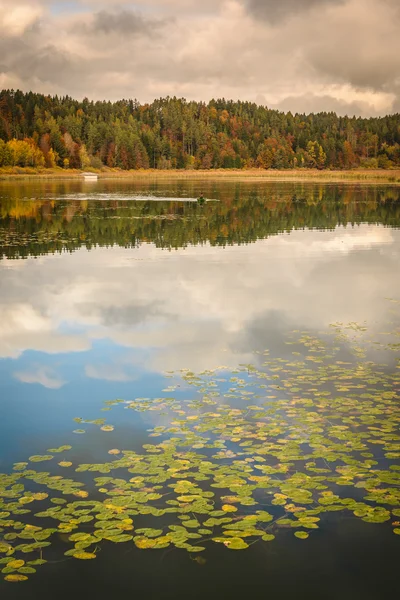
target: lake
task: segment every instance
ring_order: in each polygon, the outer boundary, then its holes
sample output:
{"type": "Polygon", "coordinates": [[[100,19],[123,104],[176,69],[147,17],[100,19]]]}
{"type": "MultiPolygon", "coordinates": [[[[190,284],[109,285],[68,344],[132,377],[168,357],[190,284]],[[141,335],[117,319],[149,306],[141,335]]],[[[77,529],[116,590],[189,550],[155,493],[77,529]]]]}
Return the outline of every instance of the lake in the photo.
{"type": "Polygon", "coordinates": [[[0,568],[0,595],[8,600],[64,598],[242,598],[254,596],[323,600],[385,599],[397,595],[400,548],[400,186],[217,180],[156,180],[36,181],[0,182],[0,568]],[[195,201],[201,194],[208,199],[203,206],[195,201]]]}

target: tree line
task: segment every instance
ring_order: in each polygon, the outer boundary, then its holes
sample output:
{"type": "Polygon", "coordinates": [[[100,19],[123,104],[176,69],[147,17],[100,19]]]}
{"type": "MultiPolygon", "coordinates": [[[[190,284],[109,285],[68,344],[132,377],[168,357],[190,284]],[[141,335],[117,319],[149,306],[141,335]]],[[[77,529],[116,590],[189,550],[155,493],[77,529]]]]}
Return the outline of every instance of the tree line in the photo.
{"type": "Polygon", "coordinates": [[[282,169],[301,168],[335,169],[372,168],[391,168],[400,166],[400,114],[373,118],[341,117],[332,112],[305,115],[280,112],[253,103],[220,99],[204,103],[169,97],[141,105],[137,100],[103,101],[75,100],[68,96],[63,97],[3,89],[0,93],[0,166],[48,168],[100,169],[104,167],[125,169],[191,169],[244,168],[282,169]]]}

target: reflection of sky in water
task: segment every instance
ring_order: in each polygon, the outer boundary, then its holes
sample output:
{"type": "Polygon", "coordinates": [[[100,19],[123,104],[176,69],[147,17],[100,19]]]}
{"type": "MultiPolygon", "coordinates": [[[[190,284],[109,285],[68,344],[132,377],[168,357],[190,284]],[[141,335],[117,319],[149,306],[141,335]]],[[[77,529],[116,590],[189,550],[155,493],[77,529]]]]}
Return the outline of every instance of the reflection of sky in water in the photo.
{"type": "MultiPolygon", "coordinates": [[[[142,444],[160,442],[164,437],[148,438],[148,430],[156,425],[170,425],[171,414],[162,410],[135,412],[122,403],[107,412],[100,411],[105,400],[174,397],[180,403],[204,393],[180,378],[165,379],[164,371],[188,368],[196,372],[226,364],[229,372],[219,371],[214,379],[227,378],[220,386],[222,394],[238,384],[230,380],[232,369],[248,361],[268,372],[263,351],[269,347],[271,356],[293,359],[292,351],[304,349],[285,344],[285,334],[292,330],[306,330],[318,337],[333,322],[367,321],[366,339],[389,340],[378,334],[398,328],[399,306],[386,301],[387,297],[400,298],[399,278],[400,230],[368,223],[399,225],[398,188],[299,185],[261,183],[257,186],[207,183],[205,195],[221,199],[201,209],[189,203],[126,202],[128,196],[149,192],[154,196],[195,197],[203,190],[203,183],[140,184],[100,181],[90,188],[79,182],[38,182],[1,185],[0,194],[0,248],[3,257],[40,253],[40,259],[0,260],[0,472],[10,472],[13,463],[64,444],[72,445],[67,457],[73,464],[109,462],[109,448],[142,451],[142,444]],[[116,428],[111,432],[101,432],[99,425],[73,422],[73,418],[104,419],[116,428]],[[169,248],[189,244],[189,248],[163,252],[150,243],[129,247],[147,239],[169,248]],[[67,199],[75,191],[105,203],[67,199]],[[66,244],[78,251],[51,255],[66,244]],[[362,223],[362,225],[335,228],[336,223],[362,223]],[[273,235],[278,231],[299,227],[289,234],[273,235]],[[191,244],[208,240],[221,246],[191,244]],[[72,433],[77,428],[87,430],[86,436],[72,433]],[[166,215],[174,218],[170,223],[159,221],[166,215]],[[173,383],[179,383],[177,390],[165,391],[173,383]]],[[[221,552],[217,544],[207,550],[207,564],[201,567],[182,552],[134,553],[124,544],[102,547],[95,565],[81,568],[73,561],[54,560],[29,581],[30,596],[47,598],[57,588],[65,598],[89,588],[97,598],[127,596],[133,589],[156,598],[194,596],[239,598],[267,587],[274,597],[297,598],[301,588],[308,597],[352,597],[387,597],[396,572],[397,540],[389,527],[363,526],[356,519],[331,515],[305,546],[288,531],[282,531],[273,545],[252,544],[246,553],[221,552]]],[[[251,405],[286,396],[280,389],[261,390],[250,372],[238,375],[249,383],[251,405]]],[[[398,354],[374,348],[368,359],[385,364],[391,373],[398,354]]],[[[90,477],[57,467],[58,456],[50,463],[38,464],[38,469],[89,481],[90,477]]],[[[243,407],[243,401],[228,394],[215,400],[243,407]]],[[[13,598],[25,599],[26,587],[13,587],[13,598]]],[[[355,358],[345,346],[337,357],[354,362],[355,358]]]]}
{"type": "MultiPolygon", "coordinates": [[[[384,297],[400,297],[398,272],[400,249],[400,231],[377,226],[362,225],[355,228],[338,228],[333,231],[297,231],[263,240],[248,246],[220,248],[207,245],[167,252],[146,243],[137,249],[105,248],[19,261],[5,260],[1,262],[0,378],[1,410],[0,434],[3,462],[10,455],[19,460],[36,451],[44,433],[58,444],[60,432],[74,429],[73,417],[96,418],[107,414],[97,413],[102,401],[119,397],[127,399],[158,396],[169,381],[162,376],[163,371],[187,368],[197,371],[222,365],[233,367],[253,360],[252,351],[268,348],[283,353],[282,334],[292,329],[322,330],[332,322],[367,321],[371,330],[379,332],[390,308],[384,297]]],[[[123,410],[112,414],[113,421],[126,418],[123,410]]]]}

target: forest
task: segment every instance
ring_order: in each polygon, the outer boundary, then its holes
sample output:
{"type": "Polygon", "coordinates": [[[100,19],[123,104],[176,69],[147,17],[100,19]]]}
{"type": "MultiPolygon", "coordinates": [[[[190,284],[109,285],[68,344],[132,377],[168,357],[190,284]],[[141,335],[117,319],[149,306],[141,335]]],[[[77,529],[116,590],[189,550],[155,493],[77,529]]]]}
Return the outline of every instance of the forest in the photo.
{"type": "Polygon", "coordinates": [[[253,103],[220,99],[204,103],[169,97],[156,100],[149,104],[140,104],[137,100],[103,101],[75,100],[69,97],[50,96],[29,92],[2,90],[0,94],[0,167],[19,167],[81,169],[119,168],[124,170],[137,169],[221,169],[289,169],[304,168],[331,169],[378,168],[387,169],[400,167],[400,114],[376,118],[341,117],[332,112],[305,115],[279,112],[253,103]]]}

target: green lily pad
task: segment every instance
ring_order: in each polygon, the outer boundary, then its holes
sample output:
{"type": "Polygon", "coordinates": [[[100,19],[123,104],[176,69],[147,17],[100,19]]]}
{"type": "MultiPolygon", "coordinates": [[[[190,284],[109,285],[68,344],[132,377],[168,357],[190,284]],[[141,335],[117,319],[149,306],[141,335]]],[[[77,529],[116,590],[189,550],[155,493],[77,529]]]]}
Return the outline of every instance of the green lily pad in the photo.
{"type": "Polygon", "coordinates": [[[308,538],[309,536],[310,535],[306,532],[302,531],[296,531],[294,535],[298,538],[303,540],[308,538]]]}
{"type": "Polygon", "coordinates": [[[37,455],[35,456],[31,456],[29,459],[30,462],[42,462],[52,460],[54,457],[51,455],[47,455],[39,456],[41,455],[37,455]]]}

